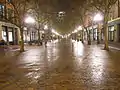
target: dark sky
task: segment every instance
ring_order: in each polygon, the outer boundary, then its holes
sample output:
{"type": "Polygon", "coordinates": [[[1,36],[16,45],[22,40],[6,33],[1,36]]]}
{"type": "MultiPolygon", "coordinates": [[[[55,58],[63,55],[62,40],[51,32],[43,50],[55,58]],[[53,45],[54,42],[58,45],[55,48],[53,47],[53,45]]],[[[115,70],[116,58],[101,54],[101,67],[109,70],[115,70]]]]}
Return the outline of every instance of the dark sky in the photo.
{"type": "Polygon", "coordinates": [[[81,6],[82,4],[85,0],[48,0],[50,4],[53,9],[52,13],[53,12],[65,11],[66,12],[64,18],[63,16],[62,20],[59,21],[58,17],[56,16],[58,15],[53,15],[52,14],[53,18],[52,22],[53,21],[54,28],[55,26],[57,30],[63,33],[67,33],[73,29],[74,29],[74,27],[77,23],[79,20],[79,18],[77,16],[77,11],[75,11],[79,8],[80,4],[81,6]]]}
{"type": "Polygon", "coordinates": [[[62,11],[66,11],[70,8],[70,4],[73,2],[70,0],[58,0],[58,9],[62,11]]]}

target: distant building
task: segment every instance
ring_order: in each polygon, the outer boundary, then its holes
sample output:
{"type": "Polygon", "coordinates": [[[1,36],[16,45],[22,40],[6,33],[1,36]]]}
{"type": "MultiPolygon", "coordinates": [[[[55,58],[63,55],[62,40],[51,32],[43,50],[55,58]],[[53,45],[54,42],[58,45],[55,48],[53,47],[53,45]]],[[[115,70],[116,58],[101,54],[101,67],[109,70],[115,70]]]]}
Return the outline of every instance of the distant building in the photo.
{"type": "MultiPolygon", "coordinates": [[[[111,42],[120,42],[120,0],[118,0],[115,5],[113,5],[110,11],[109,15],[108,19],[109,17],[108,26],[108,40],[111,42]]],[[[92,21],[91,20],[90,16],[94,16],[95,15],[89,15],[89,13],[91,14],[91,12],[87,12],[88,14],[86,15],[86,19],[85,24],[87,28],[87,29],[90,33],[91,39],[92,41],[97,40],[98,33],[99,35],[99,39],[102,40],[104,39],[104,32],[102,24],[101,25],[101,29],[102,30],[98,31],[98,24],[96,24],[92,21]]],[[[93,11],[95,11],[94,9],[93,11]]]]}

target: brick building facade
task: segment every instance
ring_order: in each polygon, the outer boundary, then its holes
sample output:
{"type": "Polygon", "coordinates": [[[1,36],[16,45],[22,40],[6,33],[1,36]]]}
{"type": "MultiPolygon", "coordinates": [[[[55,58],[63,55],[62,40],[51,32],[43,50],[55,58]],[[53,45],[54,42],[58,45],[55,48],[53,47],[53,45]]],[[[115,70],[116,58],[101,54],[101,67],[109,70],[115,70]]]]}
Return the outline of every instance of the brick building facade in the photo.
{"type": "Polygon", "coordinates": [[[16,25],[12,24],[15,23],[16,19],[14,17],[14,9],[11,4],[11,0],[0,0],[0,40],[2,40],[2,39],[6,41],[8,44],[9,46],[9,44],[14,45],[18,44],[20,39],[19,34],[19,29],[16,25]]]}

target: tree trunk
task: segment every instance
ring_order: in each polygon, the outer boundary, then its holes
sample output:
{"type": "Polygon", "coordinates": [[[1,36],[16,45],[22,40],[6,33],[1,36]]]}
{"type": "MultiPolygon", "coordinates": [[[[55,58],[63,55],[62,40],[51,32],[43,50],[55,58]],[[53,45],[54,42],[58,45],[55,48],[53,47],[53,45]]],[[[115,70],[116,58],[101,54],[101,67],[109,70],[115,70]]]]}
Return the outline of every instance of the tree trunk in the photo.
{"type": "Polygon", "coordinates": [[[85,27],[87,34],[88,45],[91,45],[91,40],[90,35],[90,31],[88,31],[85,27]]]}
{"type": "Polygon", "coordinates": [[[40,46],[40,29],[38,29],[38,46],[40,46]]]}
{"type": "Polygon", "coordinates": [[[98,23],[97,34],[97,44],[100,44],[100,23],[98,23]]]}
{"type": "Polygon", "coordinates": [[[109,50],[108,39],[108,13],[105,13],[104,18],[104,40],[105,38],[104,44],[105,44],[104,48],[105,50],[109,50]]]}
{"type": "Polygon", "coordinates": [[[84,43],[84,28],[82,31],[82,43],[84,43]]]}
{"type": "Polygon", "coordinates": [[[20,47],[20,52],[24,52],[24,45],[23,32],[23,28],[20,28],[20,34],[21,38],[20,47]]]}

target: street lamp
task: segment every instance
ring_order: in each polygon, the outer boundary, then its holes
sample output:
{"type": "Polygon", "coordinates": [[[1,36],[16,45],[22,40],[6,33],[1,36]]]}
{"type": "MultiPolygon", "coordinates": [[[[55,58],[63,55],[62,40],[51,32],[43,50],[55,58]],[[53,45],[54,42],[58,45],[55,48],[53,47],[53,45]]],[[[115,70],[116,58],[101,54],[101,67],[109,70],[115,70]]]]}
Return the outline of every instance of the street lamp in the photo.
{"type": "Polygon", "coordinates": [[[48,29],[48,25],[44,25],[44,30],[47,30],[48,29]]]}
{"type": "Polygon", "coordinates": [[[31,24],[35,23],[35,19],[30,16],[25,19],[25,23],[31,24]]]}
{"type": "Polygon", "coordinates": [[[98,22],[99,22],[103,20],[103,16],[99,13],[95,15],[93,19],[93,21],[98,22]]]}
{"type": "Polygon", "coordinates": [[[61,12],[58,12],[59,17],[63,17],[65,13],[64,11],[59,11],[61,12]]]}
{"type": "Polygon", "coordinates": [[[97,37],[97,44],[101,43],[100,42],[99,37],[100,26],[100,22],[103,20],[103,16],[99,13],[98,13],[94,16],[93,21],[98,23],[98,24],[97,37]]]}
{"type": "Polygon", "coordinates": [[[82,26],[78,26],[77,30],[78,28],[78,30],[82,30],[82,26]]]}
{"type": "Polygon", "coordinates": [[[62,37],[62,35],[61,35],[53,29],[52,28],[52,33],[58,36],[58,37],[62,37]]]}
{"type": "Polygon", "coordinates": [[[74,33],[77,33],[78,31],[79,30],[75,29],[74,33]]]}

